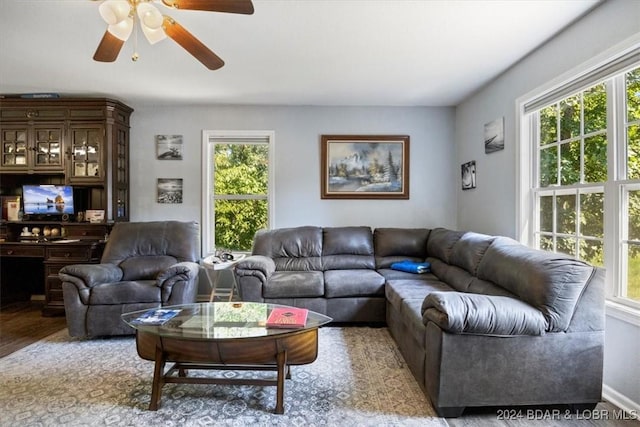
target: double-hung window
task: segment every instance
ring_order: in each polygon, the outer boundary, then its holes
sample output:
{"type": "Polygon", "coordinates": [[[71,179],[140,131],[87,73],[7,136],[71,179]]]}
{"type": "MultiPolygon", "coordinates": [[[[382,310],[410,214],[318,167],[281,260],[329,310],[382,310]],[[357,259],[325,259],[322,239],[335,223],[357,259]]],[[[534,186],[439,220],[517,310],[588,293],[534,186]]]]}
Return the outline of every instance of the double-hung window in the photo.
{"type": "Polygon", "coordinates": [[[271,227],[273,212],[273,166],[274,134],[270,131],[203,131],[203,213],[202,236],[203,254],[214,254],[216,250],[239,251],[250,251],[254,235],[257,230],[271,227]]]}
{"type": "Polygon", "coordinates": [[[640,49],[637,48],[545,93],[520,103],[521,151],[529,161],[521,160],[521,208],[529,208],[527,213],[521,214],[521,230],[526,230],[523,237],[539,249],[565,253],[607,269],[608,299],[633,308],[640,308],[640,49]]]}

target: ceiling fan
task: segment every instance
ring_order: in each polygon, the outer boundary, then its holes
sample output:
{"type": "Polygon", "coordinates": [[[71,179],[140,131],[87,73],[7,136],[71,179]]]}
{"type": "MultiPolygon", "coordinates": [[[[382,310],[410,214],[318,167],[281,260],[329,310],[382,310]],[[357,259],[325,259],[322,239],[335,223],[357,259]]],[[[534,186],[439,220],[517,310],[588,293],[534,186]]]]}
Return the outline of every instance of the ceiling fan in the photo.
{"type": "MultiPolygon", "coordinates": [[[[209,69],[214,70],[221,68],[225,62],[171,17],[162,14],[156,6],[155,0],[104,0],[99,7],[99,12],[101,16],[108,25],[107,29],[92,59],[102,62],[112,62],[116,60],[122,47],[131,34],[136,23],[136,15],[140,26],[149,43],[154,44],[168,37],[172,39],[186,50],[209,69]]],[[[160,0],[163,5],[170,8],[185,10],[192,10],[246,14],[253,14],[254,10],[251,0],[160,0]]],[[[135,62],[138,56],[135,52],[132,57],[135,62]]]]}

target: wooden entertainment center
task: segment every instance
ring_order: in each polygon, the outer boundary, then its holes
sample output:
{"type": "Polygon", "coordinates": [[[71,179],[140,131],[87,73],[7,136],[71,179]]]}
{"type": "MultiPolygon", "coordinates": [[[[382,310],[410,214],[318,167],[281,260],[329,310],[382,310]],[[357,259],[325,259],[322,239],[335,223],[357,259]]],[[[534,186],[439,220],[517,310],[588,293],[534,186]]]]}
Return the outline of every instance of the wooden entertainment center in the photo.
{"type": "Polygon", "coordinates": [[[2,202],[2,216],[0,220],[1,303],[30,298],[34,294],[45,294],[44,315],[64,314],[61,284],[56,273],[65,265],[77,263],[98,263],[106,240],[114,222],[129,220],[129,144],[131,108],[118,101],[104,98],[66,98],[30,99],[5,97],[0,100],[0,198],[2,202]],[[7,204],[23,199],[23,185],[67,185],[73,188],[74,213],[67,215],[26,215],[21,211],[19,218],[8,218],[7,204]],[[86,222],[83,213],[89,210],[104,211],[104,221],[97,223],[86,222]],[[48,230],[51,234],[27,235],[34,229],[48,230]]]}

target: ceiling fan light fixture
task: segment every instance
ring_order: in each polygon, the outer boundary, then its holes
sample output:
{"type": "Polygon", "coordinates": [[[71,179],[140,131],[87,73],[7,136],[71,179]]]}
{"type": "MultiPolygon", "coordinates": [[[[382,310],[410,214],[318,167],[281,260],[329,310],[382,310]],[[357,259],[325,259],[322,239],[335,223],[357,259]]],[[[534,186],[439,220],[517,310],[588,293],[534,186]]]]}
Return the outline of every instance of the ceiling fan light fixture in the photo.
{"type": "Polygon", "coordinates": [[[108,32],[120,40],[125,41],[128,39],[132,32],[134,24],[134,21],[132,17],[128,17],[121,21],[117,24],[113,24],[108,26],[108,32]]]}
{"type": "Polygon", "coordinates": [[[163,16],[156,7],[149,3],[139,3],[136,9],[142,30],[149,43],[153,45],[158,42],[165,39],[167,36],[162,28],[163,16]]]}
{"type": "Polygon", "coordinates": [[[120,23],[126,19],[130,15],[131,11],[131,6],[128,0],[108,0],[99,5],[99,14],[107,24],[112,25],[116,25],[120,23]]]}
{"type": "Polygon", "coordinates": [[[153,29],[146,26],[143,23],[141,26],[143,33],[150,44],[152,45],[167,38],[166,34],[162,28],[153,29]]]}
{"type": "Polygon", "coordinates": [[[137,13],[141,23],[145,26],[151,29],[157,29],[161,27],[163,22],[163,17],[157,8],[150,3],[140,3],[137,7],[137,13]]]}

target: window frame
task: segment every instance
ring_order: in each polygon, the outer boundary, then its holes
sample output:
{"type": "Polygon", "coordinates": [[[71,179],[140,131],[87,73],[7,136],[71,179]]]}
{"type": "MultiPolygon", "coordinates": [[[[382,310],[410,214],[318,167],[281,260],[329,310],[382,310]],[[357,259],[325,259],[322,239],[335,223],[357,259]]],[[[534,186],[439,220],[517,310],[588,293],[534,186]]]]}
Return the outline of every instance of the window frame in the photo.
{"type": "Polygon", "coordinates": [[[275,211],[274,203],[275,199],[275,132],[267,130],[203,130],[202,135],[202,195],[201,248],[202,256],[206,257],[215,253],[215,218],[212,222],[208,218],[214,218],[214,203],[215,199],[237,200],[253,198],[245,196],[231,197],[227,195],[216,197],[215,193],[214,172],[214,165],[213,158],[216,144],[221,139],[227,139],[226,144],[237,142],[255,140],[256,144],[266,140],[268,145],[268,158],[269,166],[267,188],[267,220],[268,228],[272,228],[274,223],[275,211]]]}
{"type": "Polygon", "coordinates": [[[600,186],[604,189],[604,265],[610,267],[606,269],[606,296],[608,313],[640,325],[640,302],[624,297],[622,275],[624,271],[622,247],[625,235],[622,213],[618,211],[623,201],[623,186],[640,186],[638,180],[623,180],[626,165],[625,150],[615,145],[625,142],[624,120],[614,121],[614,115],[624,113],[625,97],[624,86],[618,81],[611,87],[613,80],[624,80],[624,73],[640,66],[640,36],[627,40],[516,100],[515,111],[517,144],[516,149],[517,163],[516,168],[516,235],[521,242],[529,246],[536,247],[539,233],[536,233],[539,219],[537,192],[549,192],[570,189],[578,193],[583,189],[600,186]],[[538,188],[538,124],[535,112],[548,105],[571,96],[603,81],[607,81],[607,150],[608,162],[607,181],[603,183],[577,184],[569,186],[538,188]]]}

